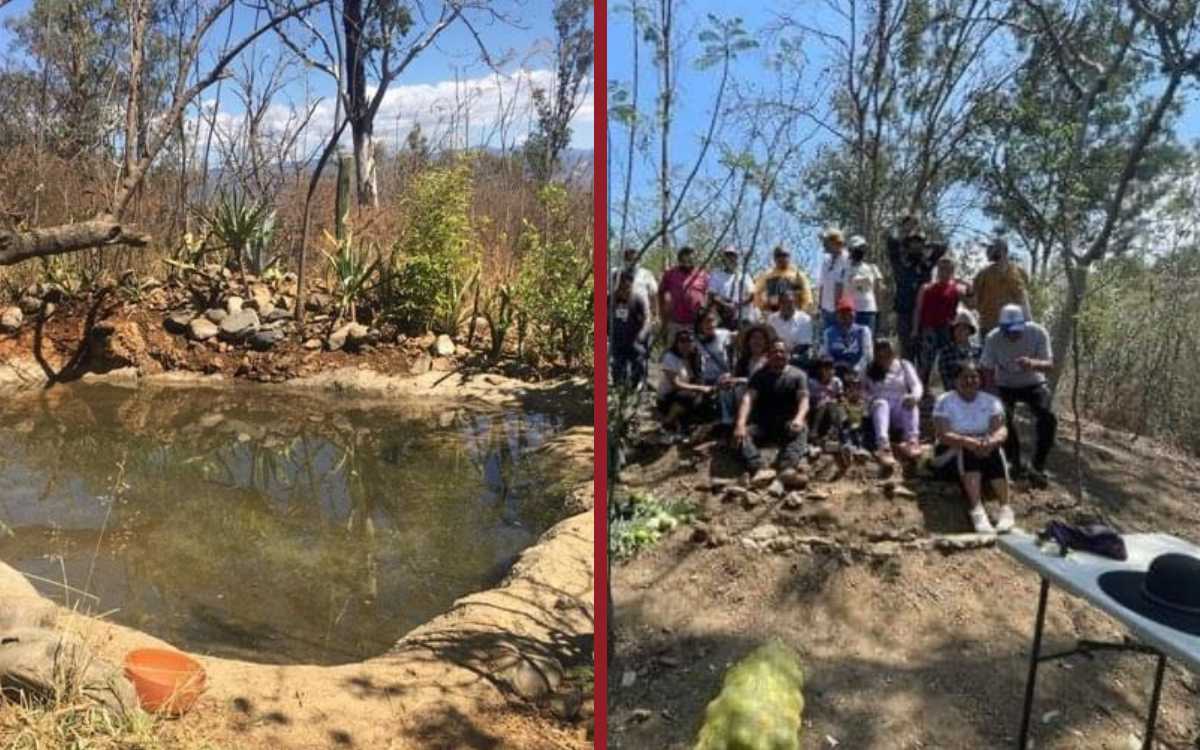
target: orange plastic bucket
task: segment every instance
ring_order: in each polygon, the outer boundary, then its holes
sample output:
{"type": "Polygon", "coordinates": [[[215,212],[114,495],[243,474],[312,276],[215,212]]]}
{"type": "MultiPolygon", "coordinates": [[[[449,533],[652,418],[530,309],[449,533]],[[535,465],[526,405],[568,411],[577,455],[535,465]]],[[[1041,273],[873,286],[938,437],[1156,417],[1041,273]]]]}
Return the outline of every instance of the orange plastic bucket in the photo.
{"type": "Polygon", "coordinates": [[[141,707],[146,711],[176,715],[180,715],[190,710],[206,687],[206,675],[202,666],[195,660],[179,652],[162,649],[139,649],[127,653],[124,665],[124,674],[134,685],[141,707]]]}

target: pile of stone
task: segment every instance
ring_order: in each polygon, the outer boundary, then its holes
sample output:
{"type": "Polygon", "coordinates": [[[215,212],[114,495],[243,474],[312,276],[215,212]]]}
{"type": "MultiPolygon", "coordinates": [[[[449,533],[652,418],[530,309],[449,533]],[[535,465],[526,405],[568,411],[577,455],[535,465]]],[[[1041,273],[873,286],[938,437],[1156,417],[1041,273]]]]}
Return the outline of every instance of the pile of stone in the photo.
{"type": "Polygon", "coordinates": [[[287,328],[294,323],[292,313],[287,308],[276,306],[270,289],[264,285],[252,285],[250,289],[251,298],[247,300],[235,295],[226,296],[221,307],[212,307],[202,311],[188,309],[178,310],[168,315],[163,324],[168,332],[185,336],[193,341],[202,342],[214,339],[231,344],[248,346],[259,351],[268,350],[286,337],[287,328]]]}
{"type": "Polygon", "coordinates": [[[42,283],[28,285],[20,294],[16,304],[0,309],[0,333],[16,333],[27,319],[51,315],[68,296],[65,290],[58,284],[42,283]]]}

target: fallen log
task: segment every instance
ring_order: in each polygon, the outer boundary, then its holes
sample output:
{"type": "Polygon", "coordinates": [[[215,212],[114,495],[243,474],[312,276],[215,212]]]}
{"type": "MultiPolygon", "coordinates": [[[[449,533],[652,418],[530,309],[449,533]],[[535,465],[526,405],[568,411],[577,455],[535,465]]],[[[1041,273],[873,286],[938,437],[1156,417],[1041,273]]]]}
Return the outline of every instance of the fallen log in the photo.
{"type": "Polygon", "coordinates": [[[131,228],[112,217],[102,215],[91,220],[25,231],[0,231],[0,266],[12,265],[32,258],[53,256],[87,249],[122,245],[136,247],[145,247],[151,240],[151,236],[135,232],[131,228]]]}

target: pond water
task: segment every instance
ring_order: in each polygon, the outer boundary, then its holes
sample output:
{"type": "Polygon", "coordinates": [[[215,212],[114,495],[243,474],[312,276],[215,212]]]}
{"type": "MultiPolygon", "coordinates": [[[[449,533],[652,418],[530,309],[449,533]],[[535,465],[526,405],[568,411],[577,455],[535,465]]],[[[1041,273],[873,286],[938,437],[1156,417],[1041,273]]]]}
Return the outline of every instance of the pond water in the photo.
{"type": "Polygon", "coordinates": [[[262,662],[327,664],[351,662],[383,653],[405,632],[450,609],[455,598],[499,583],[519,553],[560,517],[563,496],[530,453],[564,425],[561,418],[526,412],[436,411],[427,404],[379,404],[248,386],[213,389],[74,385],[0,405],[0,559],[33,576],[39,590],[58,601],[151,633],[189,651],[262,662]]]}

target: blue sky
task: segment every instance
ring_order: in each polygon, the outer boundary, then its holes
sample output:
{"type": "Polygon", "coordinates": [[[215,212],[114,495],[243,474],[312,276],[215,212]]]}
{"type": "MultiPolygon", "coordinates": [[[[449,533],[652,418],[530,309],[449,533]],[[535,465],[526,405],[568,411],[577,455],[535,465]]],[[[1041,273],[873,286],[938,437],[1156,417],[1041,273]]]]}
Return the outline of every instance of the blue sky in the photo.
{"type": "MultiPolygon", "coordinates": [[[[514,0],[506,5],[513,24],[502,24],[479,20],[476,27],[501,71],[499,77],[480,60],[477,46],[461,23],[441,34],[438,43],[416,58],[402,77],[390,88],[376,123],[376,137],[386,143],[405,136],[417,122],[427,134],[447,133],[457,87],[459,102],[471,102],[460,122],[470,121],[470,143],[497,146],[501,135],[497,127],[502,102],[507,107],[515,102],[504,137],[507,143],[522,142],[529,127],[528,93],[531,84],[545,85],[550,67],[554,31],[549,0],[514,0]]],[[[311,71],[306,80],[299,74],[284,90],[269,118],[284,124],[293,106],[298,108],[322,96],[325,101],[313,121],[311,141],[314,145],[333,120],[333,80],[319,71],[311,71]]],[[[590,150],[593,144],[593,108],[590,94],[573,122],[572,147],[590,150]]],[[[260,63],[286,51],[279,39],[270,33],[257,41],[255,52],[260,63]]],[[[236,130],[240,108],[226,86],[221,103],[222,125],[236,130]]],[[[236,8],[233,39],[253,28],[255,11],[245,7],[236,8]]],[[[219,21],[206,37],[206,51],[215,52],[223,42],[227,20],[219,21]]],[[[33,0],[17,0],[0,10],[0,21],[26,13],[33,0]]],[[[0,27],[0,55],[15,56],[8,31],[0,27]]],[[[216,90],[212,87],[202,96],[210,106],[214,105],[216,90]]],[[[328,25],[327,12],[320,22],[323,28],[328,25]]],[[[460,139],[465,128],[458,128],[460,139]]]]}
{"type": "MultiPolygon", "coordinates": [[[[845,22],[835,16],[826,3],[800,3],[771,0],[765,2],[732,4],[711,0],[684,0],[677,16],[681,38],[696,36],[687,32],[702,27],[709,12],[725,19],[740,15],[745,26],[758,40],[768,40],[771,28],[784,13],[810,26],[825,29],[844,28],[845,22]]],[[[690,165],[698,151],[716,93],[717,78],[712,71],[700,71],[691,62],[699,54],[699,47],[693,42],[683,50],[676,107],[678,117],[671,141],[672,162],[690,165]]],[[[632,27],[627,13],[610,12],[608,27],[608,78],[626,83],[631,79],[633,52],[632,27]]],[[[768,231],[766,242],[760,242],[758,253],[763,262],[771,244],[781,240],[793,246],[793,254],[812,268],[815,264],[818,248],[814,227],[800,226],[794,222],[777,221],[768,231]]],[[[1185,111],[1177,131],[1185,141],[1200,139],[1200,105],[1196,84],[1189,84],[1184,92],[1185,111]]],[[[761,54],[751,50],[740,60],[736,72],[740,80],[764,86],[769,80],[761,54]]],[[[653,110],[646,94],[656,92],[657,71],[649,62],[649,46],[643,42],[640,53],[641,110],[648,114],[653,110]]],[[[963,235],[950,238],[957,243],[970,240],[972,234],[991,231],[992,223],[975,210],[963,213],[963,235]]],[[[609,180],[619,180],[624,159],[626,130],[616,125],[610,129],[613,170],[609,180]]],[[[815,87],[821,70],[829,63],[824,45],[813,42],[802,49],[815,87]]],[[[635,196],[646,196],[654,192],[655,162],[641,162],[635,168],[635,196]]],[[[808,122],[801,126],[816,131],[807,152],[831,140],[808,122]]],[[[618,201],[620,193],[619,183],[609,193],[618,201]]],[[[618,223],[614,212],[613,232],[618,223]]]]}

